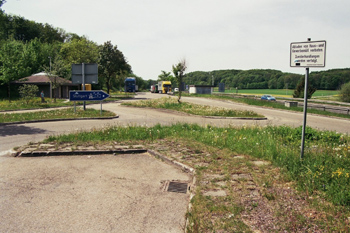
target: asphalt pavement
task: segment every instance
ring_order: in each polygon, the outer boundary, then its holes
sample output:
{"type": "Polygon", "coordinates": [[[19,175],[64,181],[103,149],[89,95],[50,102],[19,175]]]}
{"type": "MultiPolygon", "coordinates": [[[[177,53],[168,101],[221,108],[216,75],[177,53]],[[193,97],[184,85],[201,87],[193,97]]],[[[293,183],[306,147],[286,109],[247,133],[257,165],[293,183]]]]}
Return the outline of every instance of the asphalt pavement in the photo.
{"type": "Polygon", "coordinates": [[[139,154],[105,155],[87,155],[72,156],[22,157],[0,157],[0,232],[119,232],[123,233],[138,232],[150,233],[177,232],[184,232],[185,226],[185,216],[189,201],[189,193],[168,192],[166,186],[171,181],[191,183],[191,175],[172,165],[166,164],[147,153],[139,154]]]}

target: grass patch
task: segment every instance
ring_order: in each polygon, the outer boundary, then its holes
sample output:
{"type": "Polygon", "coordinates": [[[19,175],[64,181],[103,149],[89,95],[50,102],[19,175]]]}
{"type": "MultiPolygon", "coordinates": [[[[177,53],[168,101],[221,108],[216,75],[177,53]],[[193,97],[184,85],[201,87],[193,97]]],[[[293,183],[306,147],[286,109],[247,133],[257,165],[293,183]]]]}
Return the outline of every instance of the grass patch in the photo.
{"type": "Polygon", "coordinates": [[[162,153],[166,154],[173,150],[182,150],[180,155],[174,159],[180,160],[196,168],[197,184],[196,197],[192,200],[193,210],[186,215],[190,221],[189,232],[197,232],[223,230],[230,232],[249,232],[246,221],[242,221],[242,215],[252,217],[257,215],[263,218],[266,214],[265,208],[273,208],[274,212],[270,217],[280,222],[275,226],[281,231],[288,229],[292,232],[322,231],[335,232],[349,231],[350,197],[350,138],[346,135],[328,131],[317,131],[310,128],[306,128],[306,142],[305,157],[303,161],[299,159],[300,151],[301,128],[293,128],[285,126],[222,128],[209,126],[203,127],[192,124],[175,124],[171,126],[138,127],[134,126],[105,128],[87,133],[76,133],[67,135],[51,136],[44,141],[47,143],[54,142],[58,144],[69,143],[73,141],[78,144],[102,142],[108,143],[113,142],[150,144],[157,143],[163,147],[162,153]],[[252,181],[261,188],[259,199],[245,199],[249,194],[252,181]],[[209,197],[204,195],[205,191],[218,189],[224,189],[228,195],[224,197],[209,197]],[[260,167],[255,166],[252,161],[261,159],[270,161],[271,165],[260,167]],[[236,180],[234,186],[232,180],[234,175],[251,173],[252,178],[240,178],[236,180]],[[291,194],[290,185],[297,187],[299,194],[291,194]],[[251,160],[234,158],[236,154],[244,155],[251,160]],[[243,195],[237,197],[238,190],[243,195]]]}
{"type": "MultiPolygon", "coordinates": [[[[241,97],[237,98],[233,97],[235,96],[217,94],[213,95],[209,95],[191,94],[192,95],[187,95],[185,96],[194,97],[200,97],[207,98],[220,99],[229,100],[235,102],[242,103],[250,105],[257,106],[273,108],[287,110],[295,111],[299,112],[303,112],[303,107],[287,107],[283,104],[273,101],[261,101],[260,99],[246,98],[241,97]]],[[[342,118],[350,119],[350,115],[337,113],[330,112],[321,110],[308,108],[307,112],[310,113],[326,116],[332,116],[342,118]]]]}
{"type": "MultiPolygon", "coordinates": [[[[278,96],[292,97],[293,93],[294,93],[294,89],[242,89],[237,91],[239,92],[237,93],[242,94],[257,95],[261,95],[268,94],[278,96]]],[[[331,96],[335,96],[339,94],[339,91],[335,90],[317,90],[313,95],[313,97],[320,97],[331,96]]],[[[229,90],[225,90],[225,93],[235,93],[237,92],[236,89],[233,89],[229,90]]]]}
{"type": "Polygon", "coordinates": [[[232,117],[247,117],[249,118],[264,117],[252,111],[241,111],[224,108],[215,107],[189,103],[185,102],[178,103],[175,98],[167,97],[169,98],[165,97],[160,99],[144,100],[133,102],[129,102],[121,104],[123,105],[137,107],[144,107],[155,108],[168,109],[195,115],[206,116],[211,116],[232,117]]]}
{"type": "MultiPolygon", "coordinates": [[[[37,98],[38,99],[33,99],[27,104],[24,100],[20,99],[8,101],[9,100],[1,100],[0,103],[0,111],[26,110],[29,109],[42,109],[60,107],[73,106],[75,102],[72,102],[66,99],[56,99],[56,102],[54,102],[54,99],[46,98],[45,97],[46,103],[41,103],[41,99],[37,98]]],[[[115,101],[125,99],[127,99],[134,98],[135,94],[131,93],[125,93],[121,92],[123,93],[114,93],[110,95],[111,96],[102,102],[115,101]]],[[[86,104],[94,104],[99,103],[98,101],[86,101],[86,104]]],[[[83,102],[77,101],[76,100],[76,105],[83,105],[83,102]]]]}
{"type": "Polygon", "coordinates": [[[57,107],[72,106],[73,106],[74,102],[68,102],[64,99],[56,99],[56,104],[53,99],[47,98],[44,99],[48,102],[44,103],[41,103],[41,101],[39,98],[37,99],[30,100],[28,104],[23,100],[21,99],[8,101],[9,100],[4,100],[0,101],[0,111],[22,110],[31,109],[41,109],[57,107]]]}
{"type": "Polygon", "coordinates": [[[2,117],[0,119],[0,123],[18,122],[22,122],[38,120],[61,119],[71,119],[84,118],[105,117],[113,117],[117,115],[109,111],[103,110],[101,115],[99,110],[92,109],[88,109],[84,110],[78,107],[75,114],[74,108],[68,108],[66,109],[53,110],[47,111],[43,111],[23,113],[8,113],[2,114],[2,117]]]}

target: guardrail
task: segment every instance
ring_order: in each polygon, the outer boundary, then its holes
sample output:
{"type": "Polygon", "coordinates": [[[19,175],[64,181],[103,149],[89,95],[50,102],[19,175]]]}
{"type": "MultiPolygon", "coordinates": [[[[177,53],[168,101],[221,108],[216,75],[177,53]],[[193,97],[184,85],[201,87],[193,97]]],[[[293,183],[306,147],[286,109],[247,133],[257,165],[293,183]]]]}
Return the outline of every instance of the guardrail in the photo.
{"type": "MultiPolygon", "coordinates": [[[[343,114],[350,115],[350,108],[335,106],[336,107],[331,106],[319,105],[312,104],[308,104],[308,109],[317,109],[330,112],[338,113],[343,114]]],[[[300,106],[303,106],[304,104],[299,102],[300,106]]]]}

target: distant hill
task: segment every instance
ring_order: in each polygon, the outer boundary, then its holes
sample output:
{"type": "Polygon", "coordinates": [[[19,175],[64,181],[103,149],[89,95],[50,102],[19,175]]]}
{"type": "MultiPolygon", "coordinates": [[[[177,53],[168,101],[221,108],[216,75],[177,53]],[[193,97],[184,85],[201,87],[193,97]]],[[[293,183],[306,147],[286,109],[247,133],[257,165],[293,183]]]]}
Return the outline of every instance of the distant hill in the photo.
{"type": "MultiPolygon", "coordinates": [[[[304,75],[283,72],[278,70],[268,69],[237,70],[236,70],[232,69],[233,70],[215,70],[210,72],[198,71],[188,73],[184,79],[184,82],[189,85],[212,85],[214,81],[214,86],[218,86],[219,83],[225,83],[225,87],[229,87],[243,89],[295,89],[295,88],[299,81],[304,79],[304,75]]],[[[335,90],[340,89],[341,85],[350,81],[350,68],[343,69],[337,69],[315,72],[310,72],[310,84],[318,89],[329,90],[335,90]]]]}

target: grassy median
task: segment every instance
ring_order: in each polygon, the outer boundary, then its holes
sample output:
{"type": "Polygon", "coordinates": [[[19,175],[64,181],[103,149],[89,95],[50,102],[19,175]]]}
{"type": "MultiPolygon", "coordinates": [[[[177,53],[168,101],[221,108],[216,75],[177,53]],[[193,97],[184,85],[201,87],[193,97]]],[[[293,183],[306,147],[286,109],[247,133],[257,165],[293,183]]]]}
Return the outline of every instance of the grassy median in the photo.
{"type": "Polygon", "coordinates": [[[258,114],[252,111],[240,110],[227,109],[227,108],[214,107],[205,105],[194,104],[185,102],[178,103],[177,98],[165,97],[164,98],[148,100],[144,100],[131,102],[126,102],[122,105],[137,107],[141,107],[158,108],[171,110],[188,113],[189,114],[204,116],[210,116],[231,117],[254,118],[260,118],[264,116],[258,114]]]}
{"type": "Polygon", "coordinates": [[[66,119],[88,118],[109,117],[113,117],[117,115],[114,113],[109,111],[103,110],[101,115],[100,110],[90,109],[86,109],[85,111],[81,108],[77,108],[75,113],[73,108],[68,108],[66,109],[59,109],[55,110],[41,111],[22,113],[7,113],[1,114],[0,123],[20,122],[24,122],[42,120],[66,119]]]}

